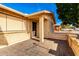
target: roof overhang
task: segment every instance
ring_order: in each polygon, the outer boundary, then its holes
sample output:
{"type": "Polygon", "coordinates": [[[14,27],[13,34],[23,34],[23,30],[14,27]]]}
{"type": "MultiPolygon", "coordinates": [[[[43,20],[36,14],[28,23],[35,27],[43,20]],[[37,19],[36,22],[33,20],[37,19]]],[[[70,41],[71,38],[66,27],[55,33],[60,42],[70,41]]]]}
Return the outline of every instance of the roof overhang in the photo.
{"type": "Polygon", "coordinates": [[[6,14],[11,15],[15,17],[22,18],[26,19],[27,18],[31,19],[38,18],[43,15],[47,15],[53,18],[54,23],[56,24],[55,17],[54,19],[54,14],[46,10],[41,11],[30,14],[25,15],[25,14],[22,13],[11,8],[5,6],[1,4],[0,5],[0,14],[2,12],[6,14]]]}
{"type": "Polygon", "coordinates": [[[0,13],[11,16],[23,19],[27,19],[26,18],[25,14],[22,13],[11,8],[5,6],[1,4],[0,5],[0,13]]]}
{"type": "Polygon", "coordinates": [[[21,15],[25,16],[24,13],[22,13],[18,11],[8,7],[1,4],[0,3],[0,8],[2,8],[10,11],[21,15]]]}
{"type": "Polygon", "coordinates": [[[56,25],[55,17],[54,19],[54,14],[46,10],[42,10],[44,11],[41,11],[34,13],[27,15],[26,17],[30,19],[37,19],[42,16],[45,15],[50,16],[53,20],[56,25]]]}

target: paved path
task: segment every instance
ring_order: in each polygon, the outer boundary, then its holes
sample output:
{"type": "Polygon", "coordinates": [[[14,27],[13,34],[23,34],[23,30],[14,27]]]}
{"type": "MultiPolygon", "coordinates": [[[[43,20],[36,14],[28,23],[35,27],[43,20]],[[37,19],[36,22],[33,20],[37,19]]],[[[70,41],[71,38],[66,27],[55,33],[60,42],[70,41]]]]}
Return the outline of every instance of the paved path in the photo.
{"type": "Polygon", "coordinates": [[[12,45],[2,48],[0,48],[0,55],[3,56],[69,56],[73,55],[72,51],[70,49],[67,45],[67,42],[66,41],[54,40],[56,39],[48,40],[46,39],[44,43],[38,43],[40,42],[35,40],[29,39],[31,40],[28,40],[18,43],[12,45]]]}

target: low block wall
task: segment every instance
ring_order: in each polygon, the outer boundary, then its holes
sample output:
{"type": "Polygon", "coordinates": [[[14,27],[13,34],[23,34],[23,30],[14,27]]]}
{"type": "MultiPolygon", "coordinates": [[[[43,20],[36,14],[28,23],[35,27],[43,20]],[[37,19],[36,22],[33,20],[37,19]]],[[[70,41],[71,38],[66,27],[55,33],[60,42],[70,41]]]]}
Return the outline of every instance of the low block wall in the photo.
{"type": "Polygon", "coordinates": [[[65,33],[52,33],[44,37],[47,38],[56,39],[63,40],[67,40],[67,34],[65,33]]]}
{"type": "Polygon", "coordinates": [[[69,35],[68,36],[68,41],[69,45],[72,49],[75,55],[78,56],[79,56],[79,40],[69,35]]]}
{"type": "Polygon", "coordinates": [[[26,32],[11,32],[7,33],[0,33],[0,45],[9,45],[23,41],[30,39],[30,34],[26,32]]]}

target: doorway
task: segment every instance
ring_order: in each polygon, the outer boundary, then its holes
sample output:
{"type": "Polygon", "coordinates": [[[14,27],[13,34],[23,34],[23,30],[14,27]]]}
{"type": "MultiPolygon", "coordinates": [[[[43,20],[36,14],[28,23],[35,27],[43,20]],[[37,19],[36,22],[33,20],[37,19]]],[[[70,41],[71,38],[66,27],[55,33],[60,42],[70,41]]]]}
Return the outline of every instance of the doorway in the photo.
{"type": "Polygon", "coordinates": [[[32,36],[35,37],[37,36],[37,22],[32,22],[32,36]]]}

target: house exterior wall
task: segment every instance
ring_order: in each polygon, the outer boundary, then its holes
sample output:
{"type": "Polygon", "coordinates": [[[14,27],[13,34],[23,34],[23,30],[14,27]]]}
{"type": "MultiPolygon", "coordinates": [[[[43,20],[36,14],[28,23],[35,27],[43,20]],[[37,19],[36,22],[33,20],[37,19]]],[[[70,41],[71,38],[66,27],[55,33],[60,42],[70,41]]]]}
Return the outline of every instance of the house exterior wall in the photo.
{"type": "MultiPolygon", "coordinates": [[[[8,44],[14,44],[14,43],[17,43],[22,41],[24,41],[29,39],[32,38],[32,22],[35,21],[35,20],[32,19],[26,19],[25,21],[24,19],[18,18],[17,17],[9,16],[4,14],[0,14],[0,42],[1,44],[8,45],[8,44]]],[[[50,18],[50,16],[49,17],[45,15],[45,17],[47,17],[46,19],[44,17],[43,20],[44,20],[44,38],[46,38],[49,37],[53,32],[51,32],[51,28],[53,28],[53,25],[51,23],[52,27],[50,26],[49,18],[50,18]]],[[[36,21],[37,22],[37,37],[39,37],[39,30],[41,30],[41,29],[39,29],[39,20],[41,20],[41,19],[38,19],[38,21],[36,21]]],[[[53,20],[52,18],[50,20],[53,20]]],[[[39,17],[39,18],[41,18],[39,17]]],[[[40,24],[41,24],[41,23],[40,24]]]]}
{"type": "Polygon", "coordinates": [[[37,21],[37,37],[39,37],[39,23],[37,21]]]}
{"type": "Polygon", "coordinates": [[[54,26],[53,28],[54,22],[52,20],[54,19],[49,16],[44,15],[46,16],[46,19],[44,21],[44,38],[48,38],[50,35],[54,33],[54,26]]]}
{"type": "Polygon", "coordinates": [[[47,37],[50,33],[50,28],[48,20],[44,20],[44,37],[47,37]]]}
{"type": "Polygon", "coordinates": [[[52,29],[53,27],[54,22],[52,22],[53,24],[50,23],[49,21],[53,21],[53,18],[50,17],[50,16],[47,15],[43,15],[43,16],[39,17],[39,19],[38,18],[37,19],[31,19],[31,24],[32,22],[36,22],[37,23],[37,30],[36,31],[37,31],[37,36],[36,37],[39,37],[39,30],[42,30],[39,28],[39,26],[41,23],[39,23],[39,20],[42,20],[42,19],[40,19],[40,18],[43,17],[43,20],[44,20],[44,38],[46,38],[53,33],[54,29],[52,29]],[[51,31],[51,30],[53,30],[51,31]],[[45,18],[46,17],[46,18],[45,18]]]}
{"type": "Polygon", "coordinates": [[[31,38],[32,38],[32,23],[33,19],[35,21],[37,21],[37,30],[36,28],[37,32],[37,37],[39,37],[40,41],[44,41],[43,38],[46,37],[51,34],[51,28],[52,28],[54,27],[50,25],[50,22],[53,21],[55,22],[52,16],[53,16],[53,14],[48,12],[42,11],[44,12],[39,12],[32,15],[25,16],[24,14],[20,14],[16,12],[15,12],[12,10],[10,10],[6,8],[0,8],[0,12],[1,10],[0,15],[0,44],[3,45],[4,44],[5,45],[12,44],[23,41],[27,40],[31,38]],[[46,20],[45,18],[46,16],[46,20]]]}
{"type": "Polygon", "coordinates": [[[0,14],[0,45],[3,45],[12,44],[26,40],[30,39],[30,34],[29,27],[30,29],[29,25],[30,26],[28,19],[24,20],[19,18],[17,18],[10,16],[2,14],[0,14]]]}

